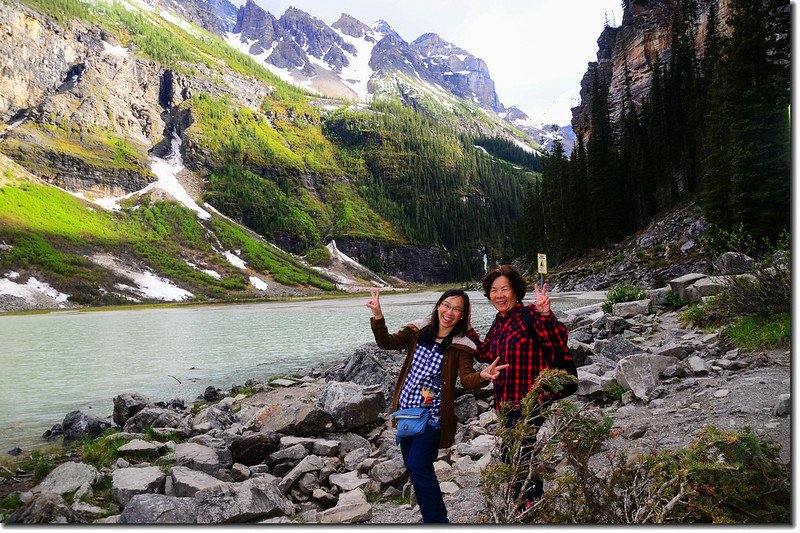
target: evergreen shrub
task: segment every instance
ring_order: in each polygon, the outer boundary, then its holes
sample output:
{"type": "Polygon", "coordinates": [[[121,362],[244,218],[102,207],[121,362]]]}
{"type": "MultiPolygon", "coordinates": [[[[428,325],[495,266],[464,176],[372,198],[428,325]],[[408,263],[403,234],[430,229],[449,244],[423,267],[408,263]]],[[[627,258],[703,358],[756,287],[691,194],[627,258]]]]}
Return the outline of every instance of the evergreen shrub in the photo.
{"type": "Polygon", "coordinates": [[[613,304],[624,302],[635,301],[643,299],[647,297],[647,293],[643,288],[630,284],[621,284],[609,290],[607,294],[607,300],[600,306],[605,313],[611,313],[613,304]]]}

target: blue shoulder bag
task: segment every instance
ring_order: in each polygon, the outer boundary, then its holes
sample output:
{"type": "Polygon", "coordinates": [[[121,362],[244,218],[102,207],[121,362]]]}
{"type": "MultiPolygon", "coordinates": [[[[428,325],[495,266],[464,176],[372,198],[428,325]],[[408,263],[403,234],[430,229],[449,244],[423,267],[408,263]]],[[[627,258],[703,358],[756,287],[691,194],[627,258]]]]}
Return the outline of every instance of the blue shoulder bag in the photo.
{"type": "Polygon", "coordinates": [[[399,442],[401,438],[419,435],[424,432],[430,416],[430,409],[426,407],[417,407],[413,408],[401,409],[391,414],[392,418],[397,422],[397,427],[396,442],[399,442]]]}

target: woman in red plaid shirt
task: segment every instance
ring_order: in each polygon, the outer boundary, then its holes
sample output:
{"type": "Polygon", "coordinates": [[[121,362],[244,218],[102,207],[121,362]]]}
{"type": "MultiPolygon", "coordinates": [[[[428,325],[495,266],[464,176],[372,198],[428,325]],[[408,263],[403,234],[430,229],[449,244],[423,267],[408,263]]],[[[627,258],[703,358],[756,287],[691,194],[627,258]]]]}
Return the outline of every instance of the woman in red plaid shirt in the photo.
{"type": "MultiPolygon", "coordinates": [[[[527,330],[523,321],[523,299],[527,291],[526,282],[519,272],[510,265],[502,265],[487,274],[482,282],[484,293],[498,312],[482,343],[477,332],[471,326],[466,334],[477,346],[475,357],[480,362],[491,362],[499,357],[499,363],[510,365],[493,381],[495,409],[500,410],[503,404],[510,408],[506,416],[506,427],[512,427],[521,417],[520,402],[530,390],[537,376],[543,369],[554,366],[554,357],[558,355],[571,362],[571,356],[567,347],[568,330],[552,313],[545,283],[541,291],[535,284],[536,302],[528,306],[531,317],[531,332],[527,330]]],[[[525,498],[529,503],[543,494],[543,486],[540,478],[526,492],[525,498]]],[[[521,482],[515,485],[515,500],[519,494],[521,482]]],[[[542,422],[538,417],[533,422],[538,428],[542,422]]],[[[506,450],[502,448],[504,461],[508,461],[506,450]]]]}

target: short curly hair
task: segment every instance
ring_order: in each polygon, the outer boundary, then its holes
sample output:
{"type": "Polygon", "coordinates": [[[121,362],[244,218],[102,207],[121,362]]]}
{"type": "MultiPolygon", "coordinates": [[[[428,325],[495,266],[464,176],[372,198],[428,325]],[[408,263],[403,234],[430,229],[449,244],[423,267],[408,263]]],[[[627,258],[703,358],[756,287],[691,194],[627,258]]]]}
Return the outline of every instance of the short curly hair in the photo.
{"type": "Polygon", "coordinates": [[[489,272],[482,280],[482,285],[484,290],[484,294],[487,299],[490,299],[490,292],[492,285],[497,278],[504,276],[508,278],[515,293],[517,301],[522,301],[527,292],[527,283],[521,274],[512,266],[507,264],[503,264],[489,272]]]}

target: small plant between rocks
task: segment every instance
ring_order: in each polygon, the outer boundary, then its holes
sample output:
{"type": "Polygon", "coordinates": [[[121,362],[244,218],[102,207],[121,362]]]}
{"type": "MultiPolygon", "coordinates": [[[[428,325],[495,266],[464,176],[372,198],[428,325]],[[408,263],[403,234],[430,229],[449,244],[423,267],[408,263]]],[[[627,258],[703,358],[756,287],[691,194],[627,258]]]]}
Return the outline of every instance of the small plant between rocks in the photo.
{"type": "Polygon", "coordinates": [[[611,314],[613,304],[624,302],[635,301],[647,298],[647,291],[640,287],[630,284],[620,284],[611,289],[607,293],[607,299],[601,306],[602,310],[607,314],[611,314]]]}

